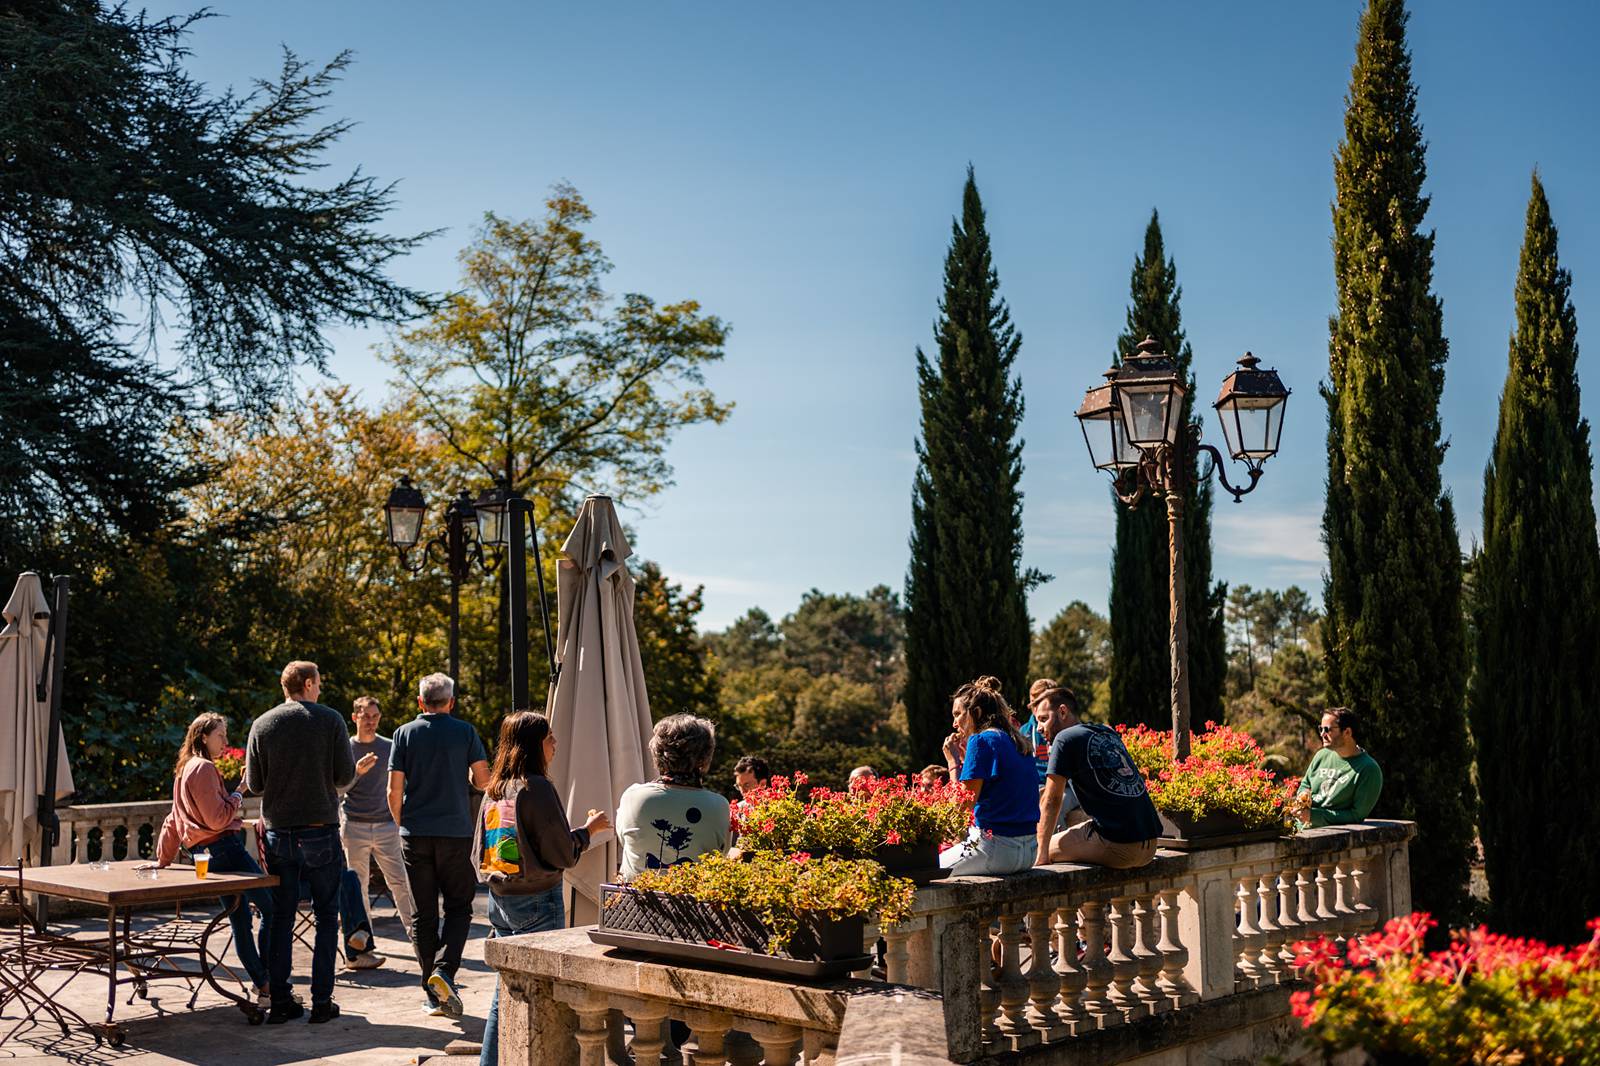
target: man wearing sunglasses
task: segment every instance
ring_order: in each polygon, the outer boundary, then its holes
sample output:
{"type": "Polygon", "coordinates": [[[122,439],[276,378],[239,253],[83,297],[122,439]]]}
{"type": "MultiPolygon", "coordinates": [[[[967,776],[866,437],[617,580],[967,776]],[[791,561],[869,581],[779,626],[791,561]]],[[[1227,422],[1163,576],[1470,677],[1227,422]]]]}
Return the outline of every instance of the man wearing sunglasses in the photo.
{"type": "Polygon", "coordinates": [[[1323,746],[1312,759],[1299,788],[1293,813],[1305,825],[1316,827],[1361,822],[1371,813],[1380,795],[1383,781],[1382,771],[1376,762],[1356,741],[1358,721],[1354,711],[1342,707],[1329,709],[1322,717],[1319,732],[1323,746]]]}

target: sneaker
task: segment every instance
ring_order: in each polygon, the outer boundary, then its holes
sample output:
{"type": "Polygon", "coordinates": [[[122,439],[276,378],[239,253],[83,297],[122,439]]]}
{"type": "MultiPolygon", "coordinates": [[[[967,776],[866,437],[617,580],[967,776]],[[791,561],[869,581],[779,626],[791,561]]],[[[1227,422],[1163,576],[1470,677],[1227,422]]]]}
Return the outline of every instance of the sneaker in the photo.
{"type": "MultiPolygon", "coordinates": [[[[272,1004],[270,992],[266,987],[259,987],[254,990],[255,1001],[259,1009],[263,1011],[270,1011],[272,1004]]],[[[291,991],[290,998],[293,1002],[302,1006],[304,1002],[302,996],[297,992],[291,991]]]]}
{"type": "Polygon", "coordinates": [[[292,1000],[285,1004],[278,1004],[271,1006],[266,1019],[267,1024],[279,1024],[300,1018],[306,1013],[303,1006],[297,1002],[292,1000]]]}
{"type": "Polygon", "coordinates": [[[325,1003],[318,1003],[313,1005],[307,1024],[321,1024],[336,1018],[341,1014],[337,1003],[330,1001],[325,1003]]]}
{"type": "Polygon", "coordinates": [[[464,1013],[462,1002],[452,982],[441,970],[437,970],[428,978],[427,987],[432,997],[441,1009],[441,1013],[445,1016],[457,1019],[461,1018],[464,1013]]]}
{"type": "Polygon", "coordinates": [[[358,954],[366,952],[372,943],[371,936],[366,930],[358,930],[348,937],[346,942],[348,949],[358,954]]]}
{"type": "Polygon", "coordinates": [[[445,1016],[445,1011],[442,1006],[432,999],[431,994],[423,1001],[421,1008],[422,1012],[428,1016],[437,1017],[445,1016]]]}
{"type": "Polygon", "coordinates": [[[373,952],[365,952],[346,958],[345,963],[346,967],[353,970],[372,969],[380,967],[386,962],[386,957],[373,952]]]}

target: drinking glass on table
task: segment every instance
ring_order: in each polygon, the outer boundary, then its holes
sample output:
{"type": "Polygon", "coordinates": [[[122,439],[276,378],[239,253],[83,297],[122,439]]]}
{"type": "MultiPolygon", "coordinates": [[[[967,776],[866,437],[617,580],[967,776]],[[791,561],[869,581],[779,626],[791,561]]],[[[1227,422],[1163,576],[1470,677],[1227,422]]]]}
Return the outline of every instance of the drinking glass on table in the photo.
{"type": "Polygon", "coordinates": [[[209,850],[202,850],[193,853],[194,864],[197,878],[204,879],[207,877],[209,867],[210,855],[209,850]]]}

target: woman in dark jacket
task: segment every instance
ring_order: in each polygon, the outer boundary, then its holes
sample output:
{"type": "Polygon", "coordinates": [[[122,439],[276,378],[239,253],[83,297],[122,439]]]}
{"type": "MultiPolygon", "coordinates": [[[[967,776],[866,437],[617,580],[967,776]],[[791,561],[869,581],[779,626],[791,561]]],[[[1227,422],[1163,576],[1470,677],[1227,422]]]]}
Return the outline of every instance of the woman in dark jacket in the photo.
{"type": "MultiPolygon", "coordinates": [[[[487,911],[495,937],[563,928],[565,920],[562,892],[562,871],[574,867],[590,842],[591,834],[612,828],[605,812],[591,812],[583,829],[571,830],[558,793],[545,775],[556,750],[556,739],[544,714],[520,712],[505,717],[472,851],[479,880],[491,888],[487,911]]],[[[479,1066],[498,1063],[498,1011],[499,985],[497,981],[483,1037],[479,1066]]]]}

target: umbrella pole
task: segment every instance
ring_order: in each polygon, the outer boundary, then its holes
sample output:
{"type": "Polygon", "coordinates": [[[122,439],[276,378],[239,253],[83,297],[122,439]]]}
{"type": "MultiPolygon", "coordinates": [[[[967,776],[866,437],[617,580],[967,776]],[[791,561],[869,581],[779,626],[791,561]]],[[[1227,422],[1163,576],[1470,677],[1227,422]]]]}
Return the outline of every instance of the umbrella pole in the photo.
{"type": "Polygon", "coordinates": [[[529,703],[527,669],[527,643],[526,574],[524,509],[520,500],[508,500],[511,523],[508,557],[508,581],[510,598],[508,626],[509,632],[512,697],[512,711],[528,710],[529,703]]]}
{"type": "MultiPolygon", "coordinates": [[[[57,769],[61,739],[61,695],[64,677],[64,661],[70,578],[58,575],[54,582],[54,597],[47,641],[49,652],[47,657],[49,714],[43,794],[38,800],[38,820],[41,838],[38,866],[51,865],[54,847],[59,840],[59,822],[55,812],[57,769]]],[[[42,895],[37,900],[36,916],[41,930],[48,921],[48,898],[42,895]]],[[[40,686],[45,685],[45,677],[40,677],[40,686]]]]}

